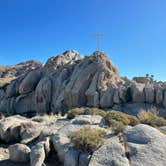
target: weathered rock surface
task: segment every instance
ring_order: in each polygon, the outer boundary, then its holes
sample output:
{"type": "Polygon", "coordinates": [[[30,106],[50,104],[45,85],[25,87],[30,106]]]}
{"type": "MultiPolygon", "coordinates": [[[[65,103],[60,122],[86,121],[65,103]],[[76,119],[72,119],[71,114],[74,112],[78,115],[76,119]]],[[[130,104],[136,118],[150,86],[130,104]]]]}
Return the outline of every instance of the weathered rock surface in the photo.
{"type": "Polygon", "coordinates": [[[0,66],[0,87],[2,87],[8,84],[14,79],[15,79],[20,76],[25,74],[33,70],[41,67],[43,65],[40,62],[36,61],[25,61],[27,62],[23,62],[18,64],[14,66],[0,66]]]}
{"type": "Polygon", "coordinates": [[[136,126],[131,128],[127,128],[124,133],[126,144],[127,145],[129,149],[130,163],[133,166],[154,166],[159,165],[164,166],[166,162],[166,158],[164,157],[166,153],[166,135],[163,134],[158,130],[154,128],[147,125],[140,124],[136,126]]]}
{"type": "Polygon", "coordinates": [[[93,154],[90,160],[89,165],[90,166],[130,166],[129,162],[125,155],[125,150],[123,145],[119,142],[119,138],[117,137],[111,137],[113,138],[109,138],[105,144],[96,151],[93,154]]]}
{"type": "Polygon", "coordinates": [[[11,145],[9,148],[9,156],[11,161],[18,162],[28,162],[30,159],[30,153],[31,151],[29,147],[23,144],[14,144],[16,145],[11,145]]]}
{"type": "Polygon", "coordinates": [[[25,94],[33,91],[35,88],[41,77],[41,73],[40,70],[35,70],[30,72],[29,72],[25,78],[24,78],[19,87],[19,93],[21,94],[25,94]]]}
{"type": "Polygon", "coordinates": [[[32,150],[30,154],[30,158],[31,166],[42,166],[44,163],[45,158],[47,157],[50,151],[50,140],[47,136],[44,141],[43,139],[43,141],[38,143],[34,146],[33,145],[32,150]]]}
{"type": "Polygon", "coordinates": [[[97,115],[78,115],[80,116],[76,116],[71,122],[72,124],[76,124],[80,125],[84,124],[84,125],[88,124],[91,125],[89,124],[94,125],[98,125],[102,123],[102,119],[103,119],[101,116],[97,115]]]}
{"type": "Polygon", "coordinates": [[[144,87],[146,86],[143,84],[142,84],[138,83],[140,84],[136,83],[138,84],[134,83],[131,87],[131,91],[132,101],[135,102],[140,102],[138,103],[143,102],[145,101],[144,87]]]}

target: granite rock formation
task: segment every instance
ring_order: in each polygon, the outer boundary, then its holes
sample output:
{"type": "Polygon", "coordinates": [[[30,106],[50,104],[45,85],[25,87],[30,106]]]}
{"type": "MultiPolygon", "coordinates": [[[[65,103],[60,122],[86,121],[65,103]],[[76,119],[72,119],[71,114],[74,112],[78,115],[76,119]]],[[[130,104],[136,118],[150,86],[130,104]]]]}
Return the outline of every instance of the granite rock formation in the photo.
{"type": "Polygon", "coordinates": [[[141,104],[159,107],[159,112],[165,116],[166,116],[166,84],[163,82],[152,82],[142,79],[140,84],[139,79],[131,80],[125,80],[120,77],[117,67],[113,65],[109,58],[105,53],[98,51],[94,52],[91,56],[82,57],[77,51],[71,50],[72,51],[67,51],[60,55],[50,58],[41,68],[41,66],[22,74],[15,79],[9,84],[0,88],[0,112],[11,115],[12,114],[22,114],[29,115],[37,112],[42,114],[52,112],[56,113],[59,112],[65,113],[69,109],[75,107],[80,107],[84,106],[89,107],[97,107],[105,109],[112,108],[119,108],[124,107],[129,104],[134,106],[140,104],[140,111],[142,108],[141,104]]]}

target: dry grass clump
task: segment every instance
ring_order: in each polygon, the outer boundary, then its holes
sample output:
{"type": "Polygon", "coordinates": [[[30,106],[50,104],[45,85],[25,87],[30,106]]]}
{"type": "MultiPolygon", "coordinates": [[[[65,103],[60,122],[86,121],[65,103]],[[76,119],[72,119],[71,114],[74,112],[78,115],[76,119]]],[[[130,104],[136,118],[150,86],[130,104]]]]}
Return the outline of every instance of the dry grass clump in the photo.
{"type": "Polygon", "coordinates": [[[69,109],[67,117],[68,119],[72,119],[77,115],[99,115],[103,117],[105,117],[107,113],[105,113],[107,112],[101,109],[95,108],[75,108],[70,110],[69,109]]]}
{"type": "Polygon", "coordinates": [[[126,124],[125,126],[122,122],[118,121],[112,119],[111,121],[110,119],[110,126],[112,130],[113,130],[115,134],[119,134],[122,133],[126,126],[126,124]]]}
{"type": "Polygon", "coordinates": [[[109,111],[105,117],[106,118],[104,118],[107,125],[110,126],[115,133],[115,134],[119,134],[119,133],[123,132],[124,128],[125,130],[126,125],[131,125],[133,126],[139,123],[139,119],[138,121],[137,117],[123,113],[124,112],[115,111],[111,110],[113,111],[109,111]]]}
{"type": "Polygon", "coordinates": [[[141,123],[150,125],[154,127],[166,126],[164,125],[166,125],[166,121],[163,117],[159,117],[158,114],[157,110],[156,108],[152,108],[152,109],[148,111],[149,112],[143,111],[139,112],[137,116],[141,123]]]}
{"type": "Polygon", "coordinates": [[[111,121],[114,120],[118,122],[120,122],[125,125],[133,125],[131,126],[138,124],[139,122],[138,118],[134,116],[123,113],[124,112],[117,111],[111,110],[113,111],[109,111],[105,117],[105,120],[108,125],[111,126],[112,122],[111,124],[111,121]]]}
{"type": "Polygon", "coordinates": [[[54,114],[54,113],[51,112],[50,114],[45,113],[43,114],[36,113],[36,114],[32,119],[33,121],[41,123],[42,122],[49,120],[53,120],[58,117],[62,117],[61,116],[60,114],[59,116],[54,114]]]}
{"type": "Polygon", "coordinates": [[[103,129],[97,129],[88,127],[85,127],[81,128],[81,129],[77,131],[72,133],[70,137],[71,141],[74,145],[75,148],[80,151],[85,152],[92,153],[96,150],[101,146],[102,146],[104,142],[104,138],[102,138],[106,135],[106,131],[103,129]]]}

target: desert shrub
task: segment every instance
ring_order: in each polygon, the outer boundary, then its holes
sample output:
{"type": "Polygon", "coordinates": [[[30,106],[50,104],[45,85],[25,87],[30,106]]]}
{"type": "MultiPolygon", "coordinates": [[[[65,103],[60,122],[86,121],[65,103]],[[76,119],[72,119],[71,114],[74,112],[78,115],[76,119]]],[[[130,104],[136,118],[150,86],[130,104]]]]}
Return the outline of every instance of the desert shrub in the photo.
{"type": "Polygon", "coordinates": [[[111,110],[113,111],[109,111],[105,117],[105,122],[106,120],[107,125],[111,126],[112,119],[113,120],[114,120],[118,122],[120,122],[125,125],[135,125],[139,123],[139,119],[138,121],[137,117],[130,115],[126,114],[122,112],[111,110]]]}
{"type": "Polygon", "coordinates": [[[107,113],[107,112],[101,109],[95,108],[85,108],[84,110],[84,114],[87,115],[99,115],[103,117],[105,117],[107,113]]]}
{"type": "Polygon", "coordinates": [[[128,125],[130,122],[127,115],[124,113],[117,111],[113,111],[113,110],[109,112],[105,118],[106,123],[110,126],[111,126],[111,123],[109,123],[113,120],[120,122],[121,122],[125,125],[128,125]]]}
{"type": "Polygon", "coordinates": [[[129,125],[134,126],[140,123],[139,119],[135,116],[129,115],[127,115],[130,122],[129,125]]]}
{"type": "Polygon", "coordinates": [[[96,108],[74,108],[76,109],[72,109],[68,111],[67,119],[68,117],[68,119],[72,119],[77,115],[99,115],[103,117],[106,115],[106,111],[96,108]]]}
{"type": "Polygon", "coordinates": [[[97,129],[88,127],[84,127],[79,130],[74,132],[70,135],[71,142],[75,145],[74,146],[77,150],[85,152],[92,153],[96,150],[102,145],[103,145],[104,141],[104,138],[102,138],[106,135],[106,131],[103,129],[97,129]]]}
{"type": "Polygon", "coordinates": [[[158,127],[166,125],[166,121],[163,117],[159,117],[157,114],[157,112],[153,107],[151,110],[146,112],[147,111],[142,111],[137,114],[137,116],[141,123],[150,125],[154,127],[158,127]]]}
{"type": "Polygon", "coordinates": [[[119,133],[123,132],[123,131],[125,128],[125,126],[122,122],[114,120],[115,119],[113,119],[109,121],[111,127],[115,134],[119,134],[119,133]]]}
{"type": "Polygon", "coordinates": [[[84,108],[75,108],[70,110],[69,109],[67,116],[68,119],[73,119],[76,115],[80,115],[84,113],[84,108]]]}

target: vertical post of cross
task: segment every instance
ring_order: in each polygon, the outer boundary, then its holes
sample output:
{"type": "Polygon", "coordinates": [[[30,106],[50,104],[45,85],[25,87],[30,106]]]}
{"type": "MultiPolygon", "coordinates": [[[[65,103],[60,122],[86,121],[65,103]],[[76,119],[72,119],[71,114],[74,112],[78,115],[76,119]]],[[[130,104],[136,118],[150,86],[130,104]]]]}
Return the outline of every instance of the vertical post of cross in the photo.
{"type": "Polygon", "coordinates": [[[100,47],[101,41],[100,41],[102,36],[105,36],[103,34],[99,33],[96,34],[97,40],[97,47],[99,52],[101,48],[100,47]]]}

